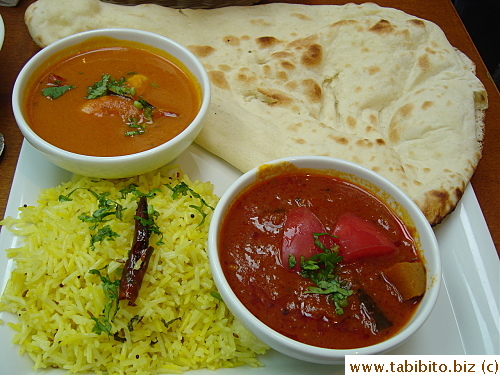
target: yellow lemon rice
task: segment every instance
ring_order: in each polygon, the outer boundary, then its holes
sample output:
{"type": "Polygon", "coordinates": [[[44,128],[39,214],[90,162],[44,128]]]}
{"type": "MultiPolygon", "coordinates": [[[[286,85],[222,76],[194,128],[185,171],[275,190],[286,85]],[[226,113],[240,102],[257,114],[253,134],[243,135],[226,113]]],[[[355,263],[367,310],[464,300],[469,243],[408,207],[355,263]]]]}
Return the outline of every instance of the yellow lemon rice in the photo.
{"type": "Polygon", "coordinates": [[[20,346],[20,353],[27,353],[34,362],[34,369],[57,367],[70,373],[121,374],[144,374],[181,373],[188,370],[205,368],[212,370],[223,367],[262,366],[257,356],[269,349],[247,331],[230,313],[219,297],[210,272],[206,248],[208,228],[212,211],[218,200],[209,182],[192,181],[176,167],[168,167],[157,171],[128,179],[102,180],[76,176],[70,181],[42,191],[35,206],[21,207],[19,218],[6,218],[0,224],[24,238],[23,247],[6,250],[16,264],[1,300],[0,310],[16,314],[17,323],[9,323],[15,331],[14,342],[20,346]],[[135,307],[128,306],[126,301],[120,301],[118,310],[112,319],[110,333],[96,331],[96,319],[104,320],[106,303],[112,303],[103,290],[104,284],[98,274],[89,270],[99,270],[100,274],[111,281],[118,279],[133,240],[135,210],[137,206],[137,194],[122,192],[132,186],[142,193],[155,192],[147,203],[157,214],[153,217],[160,232],[152,234],[150,242],[154,249],[135,307]],[[122,215],[110,214],[96,223],[82,220],[99,210],[99,199],[113,207],[123,207],[122,215]],[[109,226],[114,236],[94,237],[103,226],[109,226]],[[174,188],[183,182],[189,189],[175,195],[174,188]]]}

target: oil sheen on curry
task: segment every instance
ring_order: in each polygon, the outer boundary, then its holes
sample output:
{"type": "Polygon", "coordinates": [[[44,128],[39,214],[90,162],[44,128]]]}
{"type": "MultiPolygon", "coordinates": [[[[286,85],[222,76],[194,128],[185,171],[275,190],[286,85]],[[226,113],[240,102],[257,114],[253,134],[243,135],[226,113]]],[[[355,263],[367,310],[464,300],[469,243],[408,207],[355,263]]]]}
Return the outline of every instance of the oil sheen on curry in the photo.
{"type": "Polygon", "coordinates": [[[414,229],[408,227],[378,196],[342,178],[299,169],[268,178],[260,179],[238,196],[227,211],[219,235],[219,252],[225,276],[241,302],[262,322],[289,338],[314,346],[337,349],[349,349],[370,346],[390,338],[403,328],[413,315],[426,289],[426,272],[416,243],[414,229]]]}
{"type": "Polygon", "coordinates": [[[164,52],[136,42],[122,41],[107,37],[94,37],[70,49],[59,52],[35,72],[24,100],[24,111],[28,124],[40,137],[62,149],[79,154],[95,156],[118,156],[142,152],[162,144],[180,134],[194,119],[201,105],[200,89],[191,74],[178,61],[164,52]]]}

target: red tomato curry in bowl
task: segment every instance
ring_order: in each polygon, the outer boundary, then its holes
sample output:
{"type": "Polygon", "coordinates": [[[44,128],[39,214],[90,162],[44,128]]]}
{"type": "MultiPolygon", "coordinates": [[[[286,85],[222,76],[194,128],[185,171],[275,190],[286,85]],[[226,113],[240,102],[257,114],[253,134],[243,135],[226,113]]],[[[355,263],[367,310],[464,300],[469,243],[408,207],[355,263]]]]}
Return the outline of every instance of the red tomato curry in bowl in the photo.
{"type": "MultiPolygon", "coordinates": [[[[430,250],[426,238],[425,251],[422,247],[422,230],[417,230],[411,214],[391,195],[377,185],[354,174],[333,169],[298,168],[293,161],[264,165],[254,172],[255,180],[243,187],[243,183],[229,193],[230,198],[222,199],[221,211],[214,220],[210,253],[215,278],[224,300],[245,321],[244,310],[273,331],[293,341],[323,349],[346,350],[375,347],[397,336],[415,317],[423,300],[429,296],[431,307],[435,299],[437,279],[434,258],[428,271],[427,255],[431,258],[438,256],[436,243],[431,230],[427,223],[425,236],[431,235],[430,250]]],[[[328,164],[328,158],[318,158],[328,164]]],[[[273,338],[267,342],[273,347],[273,338]]]]}

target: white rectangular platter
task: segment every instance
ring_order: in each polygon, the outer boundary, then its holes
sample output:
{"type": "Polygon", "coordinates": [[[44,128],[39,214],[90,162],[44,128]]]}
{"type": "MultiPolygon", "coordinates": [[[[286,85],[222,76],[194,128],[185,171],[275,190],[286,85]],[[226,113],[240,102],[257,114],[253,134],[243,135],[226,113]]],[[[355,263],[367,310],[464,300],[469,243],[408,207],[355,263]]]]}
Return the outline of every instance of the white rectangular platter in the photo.
{"type": "MultiPolygon", "coordinates": [[[[455,211],[444,220],[435,230],[441,251],[443,268],[443,283],[437,303],[430,317],[416,334],[390,354],[415,355],[500,354],[499,283],[500,264],[493,242],[472,187],[468,186],[455,211]]],[[[19,207],[25,204],[34,205],[41,189],[52,187],[71,178],[71,174],[47,162],[36,150],[25,141],[21,151],[6,211],[6,216],[17,217],[19,207]]],[[[196,145],[192,145],[175,162],[193,180],[211,181],[214,185],[215,193],[220,196],[241,173],[222,160],[212,155],[196,145]]],[[[188,371],[189,375],[225,374],[251,374],[260,375],[282,373],[291,374],[343,374],[344,366],[315,365],[289,358],[272,350],[259,358],[265,366],[260,368],[243,367],[231,369],[188,371]]],[[[10,342],[14,332],[4,323],[0,328],[0,374],[33,375],[31,360],[25,355],[21,357],[18,347],[10,342]]],[[[14,263],[6,257],[4,249],[20,246],[22,240],[6,230],[0,230],[0,291],[4,289],[14,263]]],[[[0,318],[5,322],[15,321],[15,316],[2,312],[0,318]]],[[[63,371],[56,369],[48,369],[42,374],[63,375],[63,371]]]]}

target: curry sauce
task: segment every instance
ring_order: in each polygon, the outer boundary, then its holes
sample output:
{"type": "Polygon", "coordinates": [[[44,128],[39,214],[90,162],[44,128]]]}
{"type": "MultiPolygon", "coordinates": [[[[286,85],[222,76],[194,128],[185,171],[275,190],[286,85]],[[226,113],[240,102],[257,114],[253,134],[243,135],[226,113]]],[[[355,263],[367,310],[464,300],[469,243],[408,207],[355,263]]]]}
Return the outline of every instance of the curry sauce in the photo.
{"type": "Polygon", "coordinates": [[[201,105],[200,90],[191,74],[172,57],[163,52],[135,42],[121,41],[106,37],[97,37],[88,40],[70,50],[61,51],[35,73],[24,101],[24,113],[29,125],[40,137],[62,149],[79,154],[97,156],[115,156],[131,154],[153,148],[173,138],[184,130],[195,117],[201,105]],[[97,98],[88,98],[92,87],[101,85],[105,77],[111,82],[121,82],[122,86],[131,89],[125,94],[108,92],[97,98]],[[54,86],[68,87],[59,97],[44,96],[45,90],[54,86]],[[145,116],[145,108],[150,111],[145,116]]]}
{"type": "Polygon", "coordinates": [[[358,186],[340,178],[298,172],[276,176],[256,183],[237,197],[226,213],[219,235],[219,253],[224,274],[235,293],[245,306],[262,322],[284,335],[301,342],[315,346],[338,349],[348,349],[369,346],[385,340],[393,336],[411,319],[422,297],[412,295],[406,301],[397,290],[397,286],[388,281],[384,273],[396,264],[422,264],[416,244],[412,237],[412,229],[406,227],[394,212],[376,196],[358,186]],[[296,207],[307,207],[323,222],[326,233],[333,233],[336,224],[345,213],[354,214],[375,225],[389,240],[396,250],[382,255],[366,256],[349,262],[339,261],[336,275],[351,293],[347,298],[347,303],[340,315],[326,295],[310,292],[312,282],[287,266],[280,256],[287,214],[296,207]]]}

